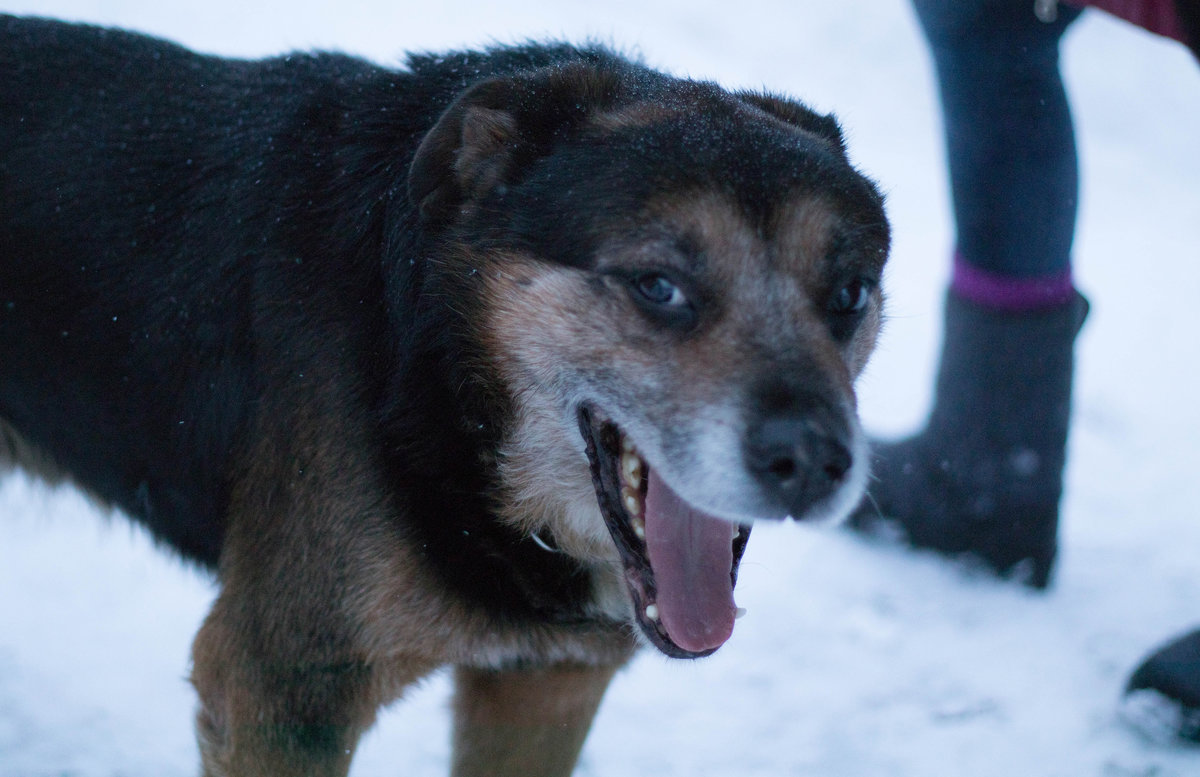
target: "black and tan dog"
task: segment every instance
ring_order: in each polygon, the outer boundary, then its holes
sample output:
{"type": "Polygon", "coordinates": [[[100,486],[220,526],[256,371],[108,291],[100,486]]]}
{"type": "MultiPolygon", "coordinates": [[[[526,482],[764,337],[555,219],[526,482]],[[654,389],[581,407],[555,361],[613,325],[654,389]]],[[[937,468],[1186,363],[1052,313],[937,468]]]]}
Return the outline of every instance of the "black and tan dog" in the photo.
{"type": "Polygon", "coordinates": [[[216,572],[223,588],[193,647],[200,747],[206,775],[341,775],[377,708],[438,666],[456,666],[454,775],[569,774],[608,679],[642,640],[676,658],[708,655],[730,637],[735,616],[733,587],[752,519],[836,515],[857,503],[866,475],[852,384],[877,336],[888,231],[877,190],[848,164],[837,123],[788,100],[669,77],[600,49],[552,45],[413,58],[398,72],[339,55],[301,55],[258,62],[212,59],[142,36],[44,21],[0,17],[0,458],[52,479],[67,479],[145,524],[166,545],[216,572]]]}

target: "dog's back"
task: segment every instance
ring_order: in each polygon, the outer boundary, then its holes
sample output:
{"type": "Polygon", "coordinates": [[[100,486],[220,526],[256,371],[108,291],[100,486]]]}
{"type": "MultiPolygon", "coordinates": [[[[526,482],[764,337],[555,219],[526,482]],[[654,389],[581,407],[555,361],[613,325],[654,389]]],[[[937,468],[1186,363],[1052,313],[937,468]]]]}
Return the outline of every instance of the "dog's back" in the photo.
{"type": "Polygon", "coordinates": [[[319,159],[322,149],[301,147],[322,130],[305,124],[302,107],[330,83],[369,78],[370,66],[341,56],[248,63],[208,58],[160,41],[112,30],[9,17],[0,24],[0,262],[0,417],[11,425],[8,448],[39,469],[64,470],[95,495],[148,523],[158,536],[193,559],[214,564],[220,544],[232,445],[252,411],[257,376],[250,330],[258,266],[287,259],[263,253],[288,195],[279,166],[319,159]]]}
{"type": "Polygon", "coordinates": [[[219,94],[229,71],[180,49],[121,32],[11,18],[0,21],[0,150],[0,366],[0,411],[34,451],[53,451],[54,463],[100,498],[148,521],[163,537],[193,557],[212,563],[224,496],[214,462],[226,459],[231,434],[242,413],[236,398],[249,378],[246,342],[204,342],[196,318],[237,320],[245,288],[227,259],[232,249],[194,210],[225,210],[231,218],[238,193],[199,187],[190,202],[161,197],[153,182],[165,167],[180,178],[209,176],[215,167],[242,163],[232,152],[237,140],[198,143],[195,128],[213,120],[212,111],[228,110],[219,94]],[[201,458],[180,441],[194,434],[199,417],[216,414],[228,419],[214,433],[208,425],[201,458]],[[184,395],[184,369],[208,372],[204,393],[184,395]],[[149,256],[176,269],[151,275],[136,268],[149,256]],[[163,95],[176,102],[168,123],[162,109],[163,95]]]}

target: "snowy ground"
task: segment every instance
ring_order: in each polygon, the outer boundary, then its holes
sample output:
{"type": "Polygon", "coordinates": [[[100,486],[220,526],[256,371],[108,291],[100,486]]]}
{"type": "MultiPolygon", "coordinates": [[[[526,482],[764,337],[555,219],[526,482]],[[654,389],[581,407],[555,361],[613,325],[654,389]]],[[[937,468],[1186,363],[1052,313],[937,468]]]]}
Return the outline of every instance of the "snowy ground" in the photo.
{"type": "MultiPolygon", "coordinates": [[[[1181,777],[1200,774],[1200,751],[1147,743],[1118,722],[1115,703],[1126,672],[1153,643],[1200,622],[1200,528],[1195,471],[1200,459],[1200,355],[1190,334],[1200,277],[1200,72],[1183,49],[1096,14],[1088,14],[1066,41],[1066,69],[1079,127],[1085,179],[1077,273],[1094,309],[1083,335],[1061,560],[1055,589],[1040,596],[925,556],[869,545],[841,531],[765,525],[756,530],[743,570],[738,602],[751,611],[727,646],[713,659],[684,665],[647,653],[617,678],[578,769],[581,775],[799,775],[815,777],[1181,777]]],[[[892,319],[872,368],[860,385],[867,426],[890,435],[918,425],[929,398],[950,235],[931,80],[919,35],[903,0],[844,3],[795,0],[712,2],[529,0],[522,2],[337,0],[329,1],[0,0],[0,10],[116,24],[163,35],[210,52],[253,56],[298,48],[336,48],[392,63],[404,49],[433,49],[546,36],[597,37],[639,50],[655,66],[736,86],[769,86],[839,113],[849,133],[852,155],[888,191],[897,240],[889,278],[892,319]]],[[[195,774],[191,691],[184,681],[190,640],[214,594],[210,582],[158,551],[122,518],[99,515],[73,492],[55,492],[13,476],[0,482],[0,777],[166,777],[195,774]]],[[[386,714],[365,741],[353,775],[444,774],[448,744],[445,679],[436,678],[386,714]]]]}

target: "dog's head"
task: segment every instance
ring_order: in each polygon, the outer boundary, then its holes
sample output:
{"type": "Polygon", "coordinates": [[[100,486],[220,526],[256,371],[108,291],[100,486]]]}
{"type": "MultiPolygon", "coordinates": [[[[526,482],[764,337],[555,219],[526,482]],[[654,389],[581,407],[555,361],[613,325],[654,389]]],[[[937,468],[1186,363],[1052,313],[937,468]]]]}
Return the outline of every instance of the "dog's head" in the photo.
{"type": "Polygon", "coordinates": [[[671,656],[696,656],[716,650],[731,634],[735,609],[731,590],[752,520],[825,518],[844,514],[860,499],[866,478],[866,455],[852,386],[876,339],[881,313],[880,281],[890,238],[880,195],[848,162],[837,123],[796,103],[760,94],[731,94],[710,84],[682,81],[616,61],[570,63],[487,81],[468,90],[448,109],[421,144],[411,169],[408,189],[428,226],[442,235],[436,261],[474,301],[475,335],[512,406],[500,466],[506,489],[505,517],[620,582],[620,600],[652,643],[671,656]]]}

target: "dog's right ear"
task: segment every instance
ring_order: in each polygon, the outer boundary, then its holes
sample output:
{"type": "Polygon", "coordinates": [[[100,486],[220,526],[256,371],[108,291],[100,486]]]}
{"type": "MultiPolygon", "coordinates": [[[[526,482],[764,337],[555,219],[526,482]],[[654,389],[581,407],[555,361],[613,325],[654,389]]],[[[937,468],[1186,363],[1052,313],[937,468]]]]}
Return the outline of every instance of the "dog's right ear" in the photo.
{"type": "Polygon", "coordinates": [[[502,106],[510,101],[514,84],[506,79],[495,79],[476,85],[452,104],[420,143],[409,171],[408,192],[422,219],[427,221],[444,219],[465,200],[483,195],[502,181],[512,165],[522,143],[516,117],[502,106]]]}

